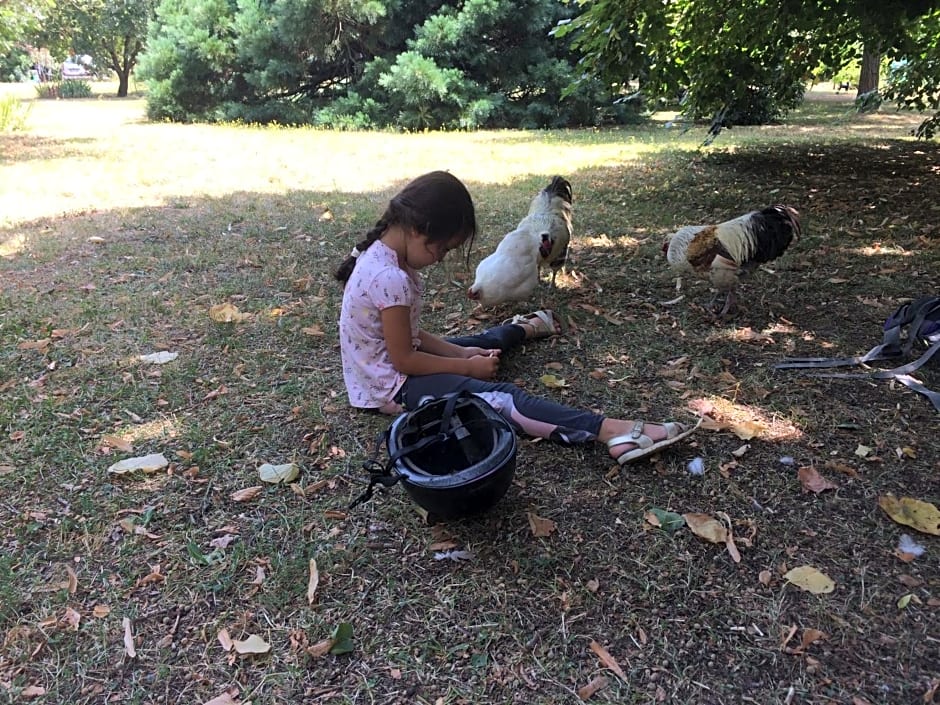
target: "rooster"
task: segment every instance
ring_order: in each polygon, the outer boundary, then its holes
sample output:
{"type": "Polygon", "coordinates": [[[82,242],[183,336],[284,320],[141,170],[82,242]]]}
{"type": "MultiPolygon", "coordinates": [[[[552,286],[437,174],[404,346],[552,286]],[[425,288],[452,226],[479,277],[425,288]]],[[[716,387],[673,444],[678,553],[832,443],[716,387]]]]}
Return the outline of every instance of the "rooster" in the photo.
{"type": "Polygon", "coordinates": [[[552,268],[551,282],[554,287],[557,271],[565,265],[572,231],[572,189],[570,183],[561,176],[556,176],[532,200],[527,214],[514,230],[504,236],[493,253],[478,264],[474,283],[468,291],[468,297],[489,307],[513,300],[518,301],[527,299],[537,287],[541,269],[546,266],[552,268]]]}
{"type": "Polygon", "coordinates": [[[681,271],[693,271],[708,276],[718,293],[725,292],[725,303],[718,316],[722,317],[736,306],[735,290],[741,275],[763,263],[771,261],[782,255],[793,241],[798,240],[801,234],[801,226],[798,212],[790,206],[774,205],[758,211],[753,211],[726,222],[709,225],[686,226],[667,236],[662,249],[671,268],[681,271]]]}

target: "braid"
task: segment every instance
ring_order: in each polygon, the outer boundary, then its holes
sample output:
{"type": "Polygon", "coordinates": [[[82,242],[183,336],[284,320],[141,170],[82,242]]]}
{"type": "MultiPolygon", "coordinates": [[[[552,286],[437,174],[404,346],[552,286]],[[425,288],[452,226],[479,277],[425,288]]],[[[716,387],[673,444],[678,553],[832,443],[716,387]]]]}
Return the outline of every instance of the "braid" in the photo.
{"type": "Polygon", "coordinates": [[[357,254],[350,254],[339,266],[334,274],[334,278],[345,285],[352,273],[357,261],[357,257],[366,250],[377,240],[383,235],[388,225],[386,214],[380,219],[372,229],[367,232],[363,240],[356,244],[354,250],[357,254]]]}

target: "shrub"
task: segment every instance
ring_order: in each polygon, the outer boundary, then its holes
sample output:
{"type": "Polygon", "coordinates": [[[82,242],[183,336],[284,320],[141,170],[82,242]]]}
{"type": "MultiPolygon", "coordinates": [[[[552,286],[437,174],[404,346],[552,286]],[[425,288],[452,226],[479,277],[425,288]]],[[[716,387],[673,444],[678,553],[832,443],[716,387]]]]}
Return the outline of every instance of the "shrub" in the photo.
{"type": "Polygon", "coordinates": [[[862,113],[876,112],[881,106],[883,102],[883,98],[877,89],[857,96],[854,102],[855,107],[857,112],[862,113]]]}
{"type": "Polygon", "coordinates": [[[71,79],[69,80],[63,80],[60,87],[59,96],[64,99],[75,98],[86,98],[91,97],[92,93],[91,85],[88,81],[71,79]]]}
{"type": "Polygon", "coordinates": [[[29,52],[20,47],[14,47],[5,55],[0,55],[0,81],[19,82],[29,79],[31,62],[29,52]]]}
{"type": "Polygon", "coordinates": [[[14,131],[24,129],[29,112],[32,106],[21,101],[10,95],[0,96],[0,132],[14,131]]]}
{"type": "Polygon", "coordinates": [[[91,97],[92,93],[91,84],[83,80],[68,79],[68,80],[44,82],[36,85],[37,95],[42,99],[55,99],[86,98],[91,97]]]}
{"type": "Polygon", "coordinates": [[[60,82],[56,81],[49,81],[45,82],[42,82],[36,85],[37,96],[41,99],[55,99],[59,97],[59,92],[60,82]]]}

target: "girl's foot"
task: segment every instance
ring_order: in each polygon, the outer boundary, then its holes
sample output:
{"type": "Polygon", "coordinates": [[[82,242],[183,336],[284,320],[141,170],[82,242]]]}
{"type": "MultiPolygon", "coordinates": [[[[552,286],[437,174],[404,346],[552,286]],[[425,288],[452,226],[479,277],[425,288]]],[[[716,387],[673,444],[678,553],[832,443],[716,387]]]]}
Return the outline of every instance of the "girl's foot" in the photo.
{"type": "Polygon", "coordinates": [[[554,336],[563,332],[562,322],[551,310],[545,309],[522,315],[517,315],[504,321],[502,325],[514,324],[524,328],[526,339],[536,339],[554,336]]]}
{"type": "Polygon", "coordinates": [[[697,429],[701,422],[701,417],[696,425],[690,427],[677,422],[653,423],[646,423],[641,420],[633,421],[622,421],[606,419],[602,428],[602,435],[598,438],[607,444],[611,456],[622,465],[650,455],[685,438],[697,429]]]}

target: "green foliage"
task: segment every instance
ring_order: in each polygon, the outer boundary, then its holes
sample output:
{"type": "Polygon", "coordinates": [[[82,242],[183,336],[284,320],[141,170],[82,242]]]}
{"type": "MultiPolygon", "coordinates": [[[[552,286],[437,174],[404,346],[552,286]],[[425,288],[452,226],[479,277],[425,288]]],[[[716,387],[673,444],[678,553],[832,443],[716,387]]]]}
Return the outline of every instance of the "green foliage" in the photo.
{"type": "Polygon", "coordinates": [[[466,80],[458,69],[439,67],[433,59],[414,52],[403,52],[387,72],[382,74],[377,83],[386,91],[386,109],[396,114],[396,121],[398,125],[407,129],[418,130],[439,127],[457,127],[461,106],[467,97],[476,98],[472,95],[474,86],[466,80]]]}
{"type": "Polygon", "coordinates": [[[21,101],[12,95],[2,95],[0,98],[0,132],[7,132],[21,130],[25,128],[30,110],[32,106],[21,101]]]}
{"type": "Polygon", "coordinates": [[[376,123],[376,116],[382,113],[382,107],[372,98],[364,98],[351,90],[347,95],[338,97],[325,107],[314,110],[312,121],[314,125],[341,130],[361,130],[368,129],[376,123]]]}
{"type": "Polygon", "coordinates": [[[857,96],[854,102],[856,110],[860,113],[876,112],[880,108],[883,103],[883,97],[876,89],[857,96]]]}
{"type": "Polygon", "coordinates": [[[721,8],[705,0],[676,0],[666,3],[656,0],[600,0],[582,5],[583,12],[570,22],[556,27],[554,35],[565,38],[582,54],[584,71],[631,94],[638,89],[649,98],[668,98],[684,92],[683,110],[690,119],[712,118],[714,126],[772,121],[800,103],[804,82],[815,73],[833,73],[858,57],[860,47],[867,42],[887,49],[899,45],[913,21],[937,3],[926,0],[858,0],[768,3],[764,0],[747,0],[721,8]]]}
{"type": "Polygon", "coordinates": [[[895,60],[891,65],[883,94],[884,98],[897,101],[900,107],[933,113],[924,120],[914,133],[918,138],[931,139],[940,133],[940,41],[940,9],[921,19],[911,30],[908,43],[898,48],[894,55],[895,60]]]}
{"type": "Polygon", "coordinates": [[[0,56],[0,81],[11,82],[20,82],[28,79],[31,62],[29,52],[25,49],[21,47],[12,47],[9,51],[0,56]]]}
{"type": "Polygon", "coordinates": [[[67,79],[69,80],[51,81],[36,84],[37,93],[39,98],[46,99],[57,99],[86,98],[91,97],[92,93],[91,84],[83,80],[67,79]]]}
{"type": "Polygon", "coordinates": [[[598,124],[612,94],[591,79],[568,97],[562,94],[573,78],[576,58],[564,44],[546,36],[555,22],[570,15],[571,9],[557,0],[472,0],[442,4],[423,0],[405,2],[346,0],[197,0],[192,3],[162,0],[151,28],[141,69],[149,81],[148,112],[153,118],[179,120],[237,120],[288,123],[308,123],[346,129],[393,127],[407,130],[450,129],[509,126],[539,127],[598,124]],[[207,43],[217,43],[217,51],[206,50],[207,43]]]}
{"type": "Polygon", "coordinates": [[[52,4],[51,0],[3,0],[0,4],[0,55],[6,55],[17,45],[29,39],[38,32],[42,22],[52,4]]]}
{"type": "Polygon", "coordinates": [[[140,76],[148,81],[147,113],[149,118],[156,120],[188,121],[212,118],[224,102],[237,100],[237,92],[225,72],[226,67],[234,64],[236,50],[231,26],[234,18],[234,4],[225,0],[163,0],[157,8],[155,20],[148,38],[147,51],[141,58],[139,69],[140,76]]]}
{"type": "Polygon", "coordinates": [[[59,82],[58,97],[65,99],[78,98],[86,98],[91,97],[92,93],[91,85],[88,81],[82,80],[69,79],[59,82]]]}
{"type": "Polygon", "coordinates": [[[122,97],[127,95],[129,77],[136,65],[144,44],[148,23],[153,15],[156,0],[83,0],[71,2],[57,2],[44,18],[35,40],[39,44],[52,48],[57,56],[81,55],[86,54],[92,56],[96,67],[113,70],[119,78],[118,96],[122,97]]]}
{"type": "Polygon", "coordinates": [[[37,92],[37,96],[41,99],[53,99],[58,98],[59,82],[55,81],[50,81],[37,84],[35,87],[37,92]]]}

